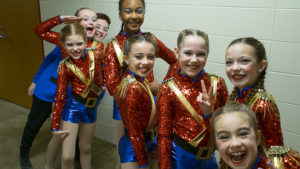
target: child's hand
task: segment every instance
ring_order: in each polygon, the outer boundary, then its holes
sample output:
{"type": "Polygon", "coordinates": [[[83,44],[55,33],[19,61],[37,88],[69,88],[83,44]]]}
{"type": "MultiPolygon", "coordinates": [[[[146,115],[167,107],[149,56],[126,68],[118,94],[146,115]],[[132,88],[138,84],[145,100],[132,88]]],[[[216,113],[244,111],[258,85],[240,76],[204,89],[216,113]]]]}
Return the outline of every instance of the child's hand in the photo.
{"type": "Polygon", "coordinates": [[[159,83],[155,80],[152,82],[147,84],[149,87],[153,95],[156,96],[159,88],[159,83]]]}
{"type": "Polygon", "coordinates": [[[62,22],[62,23],[66,24],[79,23],[82,19],[82,17],[72,16],[60,16],[60,18],[62,22]]]}
{"type": "Polygon", "coordinates": [[[28,88],[28,96],[32,97],[34,89],[35,89],[36,84],[33,82],[32,82],[30,86],[28,88]]]}
{"type": "Polygon", "coordinates": [[[197,98],[197,102],[199,102],[199,105],[201,110],[206,116],[211,114],[212,110],[211,111],[212,102],[211,104],[212,100],[212,89],[213,87],[211,86],[208,93],[207,92],[203,79],[202,81],[201,79],[202,93],[200,92],[197,98]]]}
{"type": "Polygon", "coordinates": [[[61,139],[64,139],[69,133],[69,131],[64,131],[61,130],[57,131],[52,131],[53,136],[54,135],[58,135],[61,139]]]}

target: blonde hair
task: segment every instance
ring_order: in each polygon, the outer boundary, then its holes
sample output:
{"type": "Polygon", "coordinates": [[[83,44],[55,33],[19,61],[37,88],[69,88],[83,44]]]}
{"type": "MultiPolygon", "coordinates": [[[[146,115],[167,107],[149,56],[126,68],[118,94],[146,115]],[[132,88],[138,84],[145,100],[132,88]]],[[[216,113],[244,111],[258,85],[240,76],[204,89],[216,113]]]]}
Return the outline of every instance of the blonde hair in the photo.
{"type": "Polygon", "coordinates": [[[209,40],[208,35],[204,32],[199,30],[193,29],[186,29],[182,31],[181,31],[178,36],[177,41],[177,46],[179,50],[183,42],[185,37],[191,35],[198,36],[202,37],[205,41],[206,46],[207,50],[207,53],[209,53],[209,40]]]}
{"type": "Polygon", "coordinates": [[[84,28],[78,23],[72,23],[74,24],[69,24],[65,26],[61,29],[61,42],[64,44],[66,40],[67,37],[71,35],[78,35],[82,36],[85,41],[87,40],[87,34],[84,28]]]}

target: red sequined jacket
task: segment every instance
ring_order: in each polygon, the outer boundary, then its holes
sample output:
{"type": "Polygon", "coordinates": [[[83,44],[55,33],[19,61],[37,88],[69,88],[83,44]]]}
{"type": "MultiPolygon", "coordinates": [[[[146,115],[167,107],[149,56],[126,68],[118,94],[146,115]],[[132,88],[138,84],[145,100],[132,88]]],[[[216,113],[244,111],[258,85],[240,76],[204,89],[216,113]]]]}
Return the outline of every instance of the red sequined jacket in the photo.
{"type": "MultiPolygon", "coordinates": [[[[158,107],[157,106],[158,128],[158,154],[160,166],[161,169],[171,169],[171,153],[172,145],[173,131],[180,137],[187,142],[191,141],[199,134],[204,130],[203,126],[198,124],[197,122],[178,98],[172,90],[167,84],[164,84],[160,87],[157,99],[158,107]]],[[[206,73],[200,76],[197,80],[193,82],[191,78],[181,75],[178,72],[173,80],[179,89],[199,115],[203,115],[196,99],[200,92],[202,92],[201,84],[201,80],[203,79],[206,87],[208,90],[211,86],[210,76],[206,73]]],[[[220,77],[214,76],[217,77],[217,81],[216,100],[213,111],[218,108],[225,105],[228,94],[227,88],[224,80],[220,77]]],[[[207,133],[201,142],[196,147],[204,146],[208,146],[210,137],[210,117],[206,118],[203,118],[203,122],[207,130],[207,133]]]]}
{"type": "Polygon", "coordinates": [[[152,104],[149,94],[146,91],[141,85],[146,87],[144,82],[143,84],[143,80],[139,77],[135,77],[128,72],[123,74],[123,78],[133,78],[137,79],[130,83],[120,86],[119,92],[117,94],[117,102],[123,122],[129,134],[128,135],[133,147],[137,160],[138,165],[140,166],[144,165],[148,163],[146,151],[145,140],[143,134],[146,130],[148,126],[150,120],[152,104]],[[140,83],[139,85],[138,80],[140,83]]]}
{"type": "MultiPolygon", "coordinates": [[[[264,147],[268,148],[273,145],[284,145],[282,131],[280,123],[280,116],[279,111],[272,95],[268,93],[267,93],[265,89],[259,89],[259,91],[253,97],[253,102],[249,103],[251,108],[256,114],[258,125],[259,130],[261,130],[262,134],[262,139],[261,143],[264,147]]],[[[252,89],[251,87],[243,92],[240,98],[238,97],[236,98],[236,102],[241,103],[245,103],[247,98],[247,96],[252,89]]]]}
{"type": "MultiPolygon", "coordinates": [[[[106,82],[107,87],[109,92],[112,97],[116,93],[121,80],[120,74],[122,69],[119,62],[112,42],[110,42],[107,47],[105,52],[104,63],[104,75],[106,82]]],[[[169,65],[176,63],[177,61],[176,57],[173,51],[172,51],[168,48],[159,40],[153,35],[151,36],[156,40],[157,44],[157,57],[161,58],[166,61],[169,65]]],[[[121,50],[123,51],[123,46],[125,42],[125,40],[131,35],[124,35],[120,33],[115,37],[117,41],[121,50]]],[[[147,78],[148,82],[152,82],[154,80],[153,73],[153,71],[147,78]]],[[[167,73],[170,74],[172,73],[167,73]]]]}
{"type": "MultiPolygon", "coordinates": [[[[61,16],[58,16],[51,18],[41,23],[37,26],[36,26],[34,30],[37,35],[42,39],[56,45],[60,48],[62,55],[63,58],[66,58],[68,55],[61,42],[60,33],[52,31],[50,30],[54,27],[60,24],[61,24],[61,22],[59,18],[61,16]]],[[[104,43],[101,43],[99,42],[96,47],[96,49],[94,53],[96,55],[100,55],[100,57],[102,57],[104,49],[104,43]]],[[[91,47],[92,45],[93,41],[89,40],[88,41],[86,47],[91,47]]]]}
{"type": "MultiPolygon", "coordinates": [[[[80,95],[84,92],[87,87],[87,85],[82,82],[72,71],[68,68],[63,60],[60,64],[58,69],[58,73],[57,90],[54,106],[52,120],[52,124],[51,129],[54,131],[59,130],[62,112],[65,106],[67,89],[69,83],[72,87],[72,92],[76,93],[76,94],[80,95]]],[[[89,72],[90,63],[89,54],[87,53],[84,58],[77,59],[77,60],[70,57],[71,61],[83,72],[87,79],[90,79],[90,70],[89,72]]],[[[93,83],[94,83],[100,88],[102,88],[103,84],[101,73],[101,67],[95,65],[100,65],[101,58],[95,56],[95,63],[94,76],[93,83]]],[[[91,89],[86,98],[97,98],[100,96],[97,96],[91,89]]]]}

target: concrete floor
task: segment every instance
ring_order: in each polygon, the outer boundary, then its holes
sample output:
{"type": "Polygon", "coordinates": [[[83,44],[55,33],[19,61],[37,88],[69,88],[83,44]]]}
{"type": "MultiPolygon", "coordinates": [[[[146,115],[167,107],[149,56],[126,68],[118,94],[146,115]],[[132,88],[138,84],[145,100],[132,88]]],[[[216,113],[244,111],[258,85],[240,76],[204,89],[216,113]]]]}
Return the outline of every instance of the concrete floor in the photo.
{"type": "MultiPolygon", "coordinates": [[[[19,158],[19,147],[23,129],[27,120],[27,116],[30,110],[14,104],[1,99],[0,100],[0,169],[20,169],[19,158]]],[[[115,165],[117,156],[116,149],[115,145],[102,140],[95,137],[93,141],[92,150],[92,165],[94,169],[113,169],[115,165]]],[[[36,137],[36,138],[31,149],[30,158],[34,169],[43,169],[45,162],[47,145],[51,137],[50,126],[50,120],[47,120],[36,137]]],[[[60,163],[60,155],[56,163],[56,168],[59,169],[60,163]]]]}

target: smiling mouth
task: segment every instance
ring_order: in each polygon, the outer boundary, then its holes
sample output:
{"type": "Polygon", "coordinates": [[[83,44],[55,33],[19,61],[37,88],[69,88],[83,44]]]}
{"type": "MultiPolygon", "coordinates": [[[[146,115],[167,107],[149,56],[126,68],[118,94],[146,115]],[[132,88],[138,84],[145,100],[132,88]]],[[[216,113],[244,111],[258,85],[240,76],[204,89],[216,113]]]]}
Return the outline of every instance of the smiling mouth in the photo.
{"type": "Polygon", "coordinates": [[[238,80],[236,81],[241,80],[245,77],[245,75],[237,74],[236,74],[234,75],[232,75],[232,79],[234,80],[238,80]]]}
{"type": "Polygon", "coordinates": [[[86,31],[91,33],[91,31],[92,33],[94,29],[90,27],[88,27],[87,26],[86,31]]]}
{"type": "Polygon", "coordinates": [[[243,164],[246,160],[246,152],[234,152],[236,153],[231,153],[229,154],[231,162],[236,165],[238,165],[243,164]]]}

